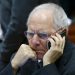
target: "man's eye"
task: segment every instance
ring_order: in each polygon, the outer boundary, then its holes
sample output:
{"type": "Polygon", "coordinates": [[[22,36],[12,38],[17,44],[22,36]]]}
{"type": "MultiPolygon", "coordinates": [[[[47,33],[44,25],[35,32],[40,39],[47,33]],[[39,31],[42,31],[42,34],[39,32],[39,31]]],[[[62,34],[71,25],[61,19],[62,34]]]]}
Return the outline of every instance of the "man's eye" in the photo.
{"type": "Polygon", "coordinates": [[[35,34],[31,32],[27,32],[27,37],[33,37],[34,35],[35,34]]]}
{"type": "Polygon", "coordinates": [[[41,39],[47,39],[48,35],[43,33],[40,33],[38,34],[41,39]]]}

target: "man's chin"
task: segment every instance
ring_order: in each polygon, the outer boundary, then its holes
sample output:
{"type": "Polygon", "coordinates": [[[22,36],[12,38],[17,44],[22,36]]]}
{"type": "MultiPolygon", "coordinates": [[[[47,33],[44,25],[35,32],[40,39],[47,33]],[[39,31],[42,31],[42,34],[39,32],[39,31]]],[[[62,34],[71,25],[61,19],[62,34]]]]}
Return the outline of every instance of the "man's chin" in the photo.
{"type": "Polygon", "coordinates": [[[45,54],[39,53],[37,53],[37,59],[42,60],[44,55],[45,54]]]}
{"type": "Polygon", "coordinates": [[[46,53],[45,50],[41,50],[43,49],[39,50],[40,49],[37,50],[36,50],[32,48],[36,53],[37,57],[37,59],[41,59],[39,60],[43,59],[44,54],[46,53]]]}

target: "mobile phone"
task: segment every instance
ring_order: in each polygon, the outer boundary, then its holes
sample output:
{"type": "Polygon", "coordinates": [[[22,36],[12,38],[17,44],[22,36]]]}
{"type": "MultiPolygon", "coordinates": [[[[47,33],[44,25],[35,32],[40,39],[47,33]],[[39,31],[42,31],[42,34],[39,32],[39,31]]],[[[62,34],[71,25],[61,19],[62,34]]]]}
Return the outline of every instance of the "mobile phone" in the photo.
{"type": "Polygon", "coordinates": [[[64,31],[61,33],[59,34],[63,37],[64,36],[66,36],[66,31],[64,31]]]}
{"type": "Polygon", "coordinates": [[[47,44],[47,49],[50,49],[51,45],[50,41],[48,41],[47,44]]]}
{"type": "MultiPolygon", "coordinates": [[[[48,41],[47,44],[47,49],[50,49],[51,45],[50,41],[48,41]]],[[[64,31],[61,33],[59,34],[63,37],[64,36],[66,36],[66,31],[64,31]]]]}

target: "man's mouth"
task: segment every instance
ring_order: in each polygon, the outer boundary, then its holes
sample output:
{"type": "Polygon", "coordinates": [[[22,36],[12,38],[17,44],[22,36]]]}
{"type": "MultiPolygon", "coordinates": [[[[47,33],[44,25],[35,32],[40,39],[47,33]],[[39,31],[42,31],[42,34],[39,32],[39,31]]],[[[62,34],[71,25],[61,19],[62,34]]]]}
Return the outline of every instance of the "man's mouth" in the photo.
{"type": "Polygon", "coordinates": [[[31,50],[35,51],[37,58],[38,59],[42,59],[44,55],[46,52],[46,50],[42,49],[33,49],[31,50]]]}
{"type": "Polygon", "coordinates": [[[37,57],[37,59],[42,59],[45,53],[45,51],[37,50],[36,52],[35,50],[37,57]]]}
{"type": "Polygon", "coordinates": [[[37,50],[34,52],[44,54],[46,52],[41,50],[37,50]]]}
{"type": "Polygon", "coordinates": [[[45,54],[46,52],[46,50],[40,49],[34,49],[32,50],[36,52],[36,54],[40,53],[41,54],[45,54]]]}

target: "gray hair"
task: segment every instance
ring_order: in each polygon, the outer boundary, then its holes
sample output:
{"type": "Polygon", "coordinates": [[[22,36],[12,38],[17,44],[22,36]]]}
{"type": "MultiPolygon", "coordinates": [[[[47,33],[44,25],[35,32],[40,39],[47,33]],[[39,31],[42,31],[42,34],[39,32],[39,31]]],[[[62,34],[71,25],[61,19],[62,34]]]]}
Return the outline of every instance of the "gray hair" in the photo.
{"type": "Polygon", "coordinates": [[[28,20],[27,24],[28,23],[30,18],[31,18],[32,14],[33,16],[35,12],[36,14],[36,11],[40,10],[41,12],[42,9],[46,10],[50,11],[48,10],[53,11],[52,16],[53,20],[53,24],[56,25],[57,28],[62,28],[60,27],[65,28],[67,28],[71,23],[71,21],[67,16],[64,10],[63,9],[63,8],[56,4],[52,3],[44,3],[46,4],[42,4],[34,8],[32,12],[31,12],[29,16],[28,20]]]}

